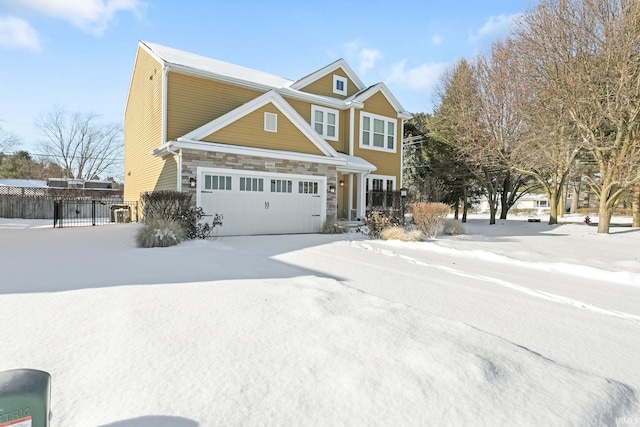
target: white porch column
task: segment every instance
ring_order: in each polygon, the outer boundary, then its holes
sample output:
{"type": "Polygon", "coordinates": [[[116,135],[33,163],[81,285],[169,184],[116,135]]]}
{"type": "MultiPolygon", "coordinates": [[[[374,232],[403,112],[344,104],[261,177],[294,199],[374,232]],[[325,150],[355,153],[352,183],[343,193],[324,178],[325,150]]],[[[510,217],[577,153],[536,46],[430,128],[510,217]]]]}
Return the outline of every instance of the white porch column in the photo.
{"type": "Polygon", "coordinates": [[[351,215],[353,208],[353,198],[354,194],[353,187],[354,180],[353,179],[353,174],[349,172],[348,179],[348,193],[347,212],[348,212],[347,216],[348,220],[353,220],[354,218],[353,219],[351,215]]]}
{"type": "Polygon", "coordinates": [[[358,173],[357,176],[358,177],[357,181],[357,204],[356,208],[357,212],[357,217],[363,219],[361,218],[365,218],[366,212],[366,198],[365,177],[369,174],[363,173],[358,173]]]}

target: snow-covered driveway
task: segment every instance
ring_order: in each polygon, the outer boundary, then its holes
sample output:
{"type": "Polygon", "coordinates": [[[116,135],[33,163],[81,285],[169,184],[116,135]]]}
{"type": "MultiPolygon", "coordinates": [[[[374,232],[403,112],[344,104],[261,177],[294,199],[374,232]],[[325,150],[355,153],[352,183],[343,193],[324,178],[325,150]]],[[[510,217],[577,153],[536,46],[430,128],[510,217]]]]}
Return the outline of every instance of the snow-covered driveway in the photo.
{"type": "Polygon", "coordinates": [[[370,241],[359,235],[313,235],[234,237],[188,242],[172,248],[138,249],[132,244],[136,225],[57,230],[23,227],[0,222],[0,304],[2,308],[0,370],[30,366],[52,372],[54,424],[67,426],[354,425],[640,425],[638,398],[640,391],[640,265],[636,254],[640,233],[628,228],[604,237],[579,224],[556,227],[512,221],[491,227],[472,221],[465,236],[443,237],[435,242],[409,243],[370,241]]]}

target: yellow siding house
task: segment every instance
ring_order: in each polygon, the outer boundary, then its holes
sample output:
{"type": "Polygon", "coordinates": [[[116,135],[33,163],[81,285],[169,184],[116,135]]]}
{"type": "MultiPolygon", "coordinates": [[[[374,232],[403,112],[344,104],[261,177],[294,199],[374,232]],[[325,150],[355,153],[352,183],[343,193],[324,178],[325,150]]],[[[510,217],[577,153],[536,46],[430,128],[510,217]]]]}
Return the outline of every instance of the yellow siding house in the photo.
{"type": "Polygon", "coordinates": [[[296,81],[152,43],[139,42],[125,113],[125,200],[138,200],[142,193],[157,190],[173,190],[193,193],[196,205],[202,207],[207,215],[223,214],[223,223],[219,235],[265,234],[319,232],[326,220],[362,218],[365,214],[366,192],[370,190],[398,190],[401,183],[403,121],[411,117],[383,83],[366,86],[343,59],[339,60],[296,81]]]}

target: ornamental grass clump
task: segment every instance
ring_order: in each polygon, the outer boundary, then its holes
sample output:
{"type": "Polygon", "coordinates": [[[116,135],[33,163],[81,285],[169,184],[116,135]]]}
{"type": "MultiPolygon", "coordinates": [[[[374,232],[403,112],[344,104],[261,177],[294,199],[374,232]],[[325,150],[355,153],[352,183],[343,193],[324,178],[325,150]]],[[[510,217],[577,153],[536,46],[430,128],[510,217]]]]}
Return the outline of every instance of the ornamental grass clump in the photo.
{"type": "Polygon", "coordinates": [[[464,234],[464,228],[461,222],[457,220],[453,219],[445,219],[443,227],[443,234],[448,235],[457,235],[464,234]]]}
{"type": "Polygon", "coordinates": [[[443,203],[434,203],[421,202],[412,204],[413,220],[419,230],[428,238],[436,238],[439,229],[443,224],[447,216],[450,212],[449,206],[443,203]]]}
{"type": "Polygon", "coordinates": [[[385,240],[397,240],[405,242],[420,241],[423,239],[423,233],[419,230],[406,230],[405,228],[397,226],[387,228],[382,231],[380,237],[385,240]]]}
{"type": "Polygon", "coordinates": [[[145,222],[144,226],[139,230],[136,236],[136,242],[138,247],[146,248],[159,247],[165,247],[177,245],[185,239],[184,230],[180,223],[176,220],[156,219],[145,222]]]}

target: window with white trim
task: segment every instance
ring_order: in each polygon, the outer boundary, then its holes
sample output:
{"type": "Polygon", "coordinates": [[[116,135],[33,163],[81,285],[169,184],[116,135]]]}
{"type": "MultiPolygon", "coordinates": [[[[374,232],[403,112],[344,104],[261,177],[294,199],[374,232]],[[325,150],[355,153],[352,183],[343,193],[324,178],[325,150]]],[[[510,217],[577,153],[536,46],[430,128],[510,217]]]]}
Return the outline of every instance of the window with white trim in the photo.
{"type": "Polygon", "coordinates": [[[548,205],[548,201],[546,200],[536,200],[534,201],[536,209],[537,208],[545,208],[549,207],[548,205]]]}
{"type": "Polygon", "coordinates": [[[272,179],[271,182],[271,192],[274,193],[292,193],[292,180],[272,179]]]}
{"type": "Polygon", "coordinates": [[[264,130],[270,132],[277,132],[277,114],[273,113],[265,112],[264,115],[264,130]]]}
{"type": "Polygon", "coordinates": [[[318,134],[322,136],[325,139],[338,141],[339,114],[338,110],[331,109],[312,105],[311,110],[311,115],[312,125],[318,134]]]}
{"type": "Polygon", "coordinates": [[[302,194],[318,194],[319,191],[318,182],[308,181],[300,181],[299,184],[299,193],[302,194]]]}
{"type": "Polygon", "coordinates": [[[207,175],[204,176],[205,180],[204,189],[207,190],[231,190],[232,181],[231,176],[207,175]]]}
{"type": "Polygon", "coordinates": [[[366,191],[395,191],[396,185],[396,176],[390,176],[370,174],[366,179],[366,191]]]}
{"type": "Polygon", "coordinates": [[[333,75],[333,93],[345,96],[347,96],[347,79],[343,77],[337,75],[333,75]]]}
{"type": "Polygon", "coordinates": [[[260,192],[264,191],[264,179],[260,178],[244,177],[240,177],[240,186],[239,191],[247,191],[260,192]]]}
{"type": "Polygon", "coordinates": [[[361,129],[360,138],[360,147],[363,148],[383,151],[396,152],[396,125],[397,121],[391,118],[369,113],[361,112],[360,119],[360,125],[361,129]]]}

